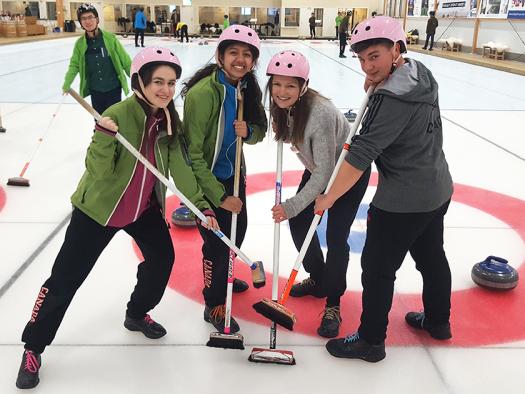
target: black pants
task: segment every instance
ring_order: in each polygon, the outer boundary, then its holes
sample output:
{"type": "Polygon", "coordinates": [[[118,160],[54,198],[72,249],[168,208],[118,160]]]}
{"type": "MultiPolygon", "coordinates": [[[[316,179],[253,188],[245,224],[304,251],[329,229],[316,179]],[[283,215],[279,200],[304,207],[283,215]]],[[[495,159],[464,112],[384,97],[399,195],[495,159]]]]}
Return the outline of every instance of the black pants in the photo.
{"type": "MultiPolygon", "coordinates": [[[[351,226],[355,218],[360,204],[367,187],[370,175],[370,167],[363,174],[355,186],[338,199],[334,205],[328,211],[327,227],[326,234],[327,248],[326,265],[317,234],[315,233],[305,255],[303,262],[304,267],[314,281],[321,284],[327,296],[327,306],[337,306],[346,289],[346,275],[349,258],[349,251],[348,238],[351,226]]],[[[313,202],[295,217],[290,219],[289,223],[292,237],[297,250],[300,250],[314,216],[314,202],[313,202]]],[[[299,186],[298,192],[304,187],[312,174],[306,169],[299,186]]]]}
{"type": "Polygon", "coordinates": [[[121,95],[122,89],[120,86],[108,92],[99,92],[91,90],[90,92],[91,96],[91,100],[92,106],[100,115],[108,108],[112,105],[121,101],[121,95]]]}
{"type": "Polygon", "coordinates": [[[186,38],[186,42],[189,42],[188,33],[188,27],[189,26],[185,25],[181,27],[180,32],[180,42],[184,42],[183,41],[184,36],[186,38]]]}
{"type": "Polygon", "coordinates": [[[368,213],[367,236],[361,260],[362,268],[362,284],[363,288],[361,324],[359,328],[360,336],[372,344],[385,340],[388,321],[388,314],[391,308],[396,273],[409,251],[416,264],[416,269],[421,273],[423,280],[423,302],[426,319],[431,323],[440,324],[448,322],[450,314],[451,280],[450,270],[443,246],[443,222],[450,200],[436,210],[423,213],[395,213],[384,211],[371,205],[368,213]]]}
{"type": "Polygon", "coordinates": [[[434,40],[434,35],[436,34],[427,34],[426,37],[424,48],[432,49],[433,48],[434,40]],[[430,40],[430,45],[428,48],[429,38],[430,40]]]}
{"type": "MultiPolygon", "coordinates": [[[[102,226],[75,207],[61,248],[54,263],[51,275],[43,284],[34,307],[31,319],[27,324],[22,336],[25,348],[40,353],[52,342],[68,307],[76,292],[87,277],[102,252],[120,228],[102,226]]],[[[137,282],[127,306],[127,314],[134,318],[141,318],[160,302],[170,275],[174,260],[174,251],[167,226],[158,207],[152,207],[147,210],[134,222],[123,228],[137,243],[145,259],[138,265],[137,282]]],[[[104,317],[97,314],[97,306],[93,304],[92,314],[93,319],[99,319],[104,317]]],[[[111,289],[101,290],[98,296],[111,296],[111,289]]],[[[88,327],[85,334],[90,336],[88,327]]]]}
{"type": "Polygon", "coordinates": [[[315,26],[311,26],[310,24],[310,36],[313,38],[315,38],[315,26]]]}
{"type": "Polygon", "coordinates": [[[339,29],[337,25],[336,28],[336,32],[335,39],[338,40],[339,38],[339,29]]]}
{"type": "Polygon", "coordinates": [[[347,44],[347,40],[346,33],[339,33],[340,52],[340,55],[344,55],[344,52],[347,44]]]}
{"type": "MultiPolygon", "coordinates": [[[[204,284],[203,293],[206,306],[213,307],[225,303],[228,272],[229,250],[228,246],[223,242],[211,231],[199,225],[198,228],[204,242],[202,247],[204,284]]],[[[239,196],[243,202],[243,206],[240,213],[237,217],[236,246],[240,248],[245,237],[247,226],[246,193],[246,182],[243,176],[240,181],[239,196]]],[[[219,208],[213,208],[219,225],[222,232],[229,238],[231,233],[231,224],[232,212],[219,208]]],[[[219,180],[223,184],[228,195],[233,195],[233,176],[229,180],[219,180]]]]}
{"type": "Polygon", "coordinates": [[[144,46],[144,35],[145,29],[143,29],[135,28],[135,46],[138,46],[138,38],[140,34],[141,43],[141,46],[144,46]]]}

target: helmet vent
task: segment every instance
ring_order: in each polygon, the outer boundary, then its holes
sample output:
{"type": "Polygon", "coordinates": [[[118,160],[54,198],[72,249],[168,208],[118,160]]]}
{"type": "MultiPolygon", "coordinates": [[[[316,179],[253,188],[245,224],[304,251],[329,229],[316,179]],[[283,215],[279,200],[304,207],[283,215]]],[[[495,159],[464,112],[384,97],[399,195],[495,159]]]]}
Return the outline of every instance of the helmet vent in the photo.
{"type": "Polygon", "coordinates": [[[287,66],[288,68],[292,68],[293,66],[290,62],[287,66]]]}
{"type": "Polygon", "coordinates": [[[162,51],[160,50],[155,51],[159,54],[162,54],[162,51]]]}
{"type": "Polygon", "coordinates": [[[372,28],[370,26],[366,26],[365,30],[368,31],[372,28]]]}

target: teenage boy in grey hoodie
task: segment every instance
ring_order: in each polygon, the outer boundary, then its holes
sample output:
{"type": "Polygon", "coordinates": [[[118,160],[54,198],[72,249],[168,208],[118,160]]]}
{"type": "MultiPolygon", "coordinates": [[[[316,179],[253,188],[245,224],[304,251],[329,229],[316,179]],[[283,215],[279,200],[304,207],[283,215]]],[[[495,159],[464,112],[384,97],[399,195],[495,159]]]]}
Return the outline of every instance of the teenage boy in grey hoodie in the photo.
{"type": "Polygon", "coordinates": [[[404,319],[410,326],[427,331],[433,338],[443,340],[451,338],[449,319],[450,313],[451,275],[443,247],[443,220],[452,196],[453,184],[442,148],[443,137],[438,98],[438,86],[430,71],[421,63],[401,56],[406,50],[405,34],[399,23],[390,17],[379,16],[362,22],[354,29],[351,46],[358,56],[366,76],[365,88],[375,87],[359,137],[355,139],[330,191],[316,199],[315,212],[326,210],[354,184],[371,162],[375,161],[379,174],[378,187],[368,212],[367,237],[361,260],[363,286],[361,324],[356,332],[344,338],[329,340],[326,349],[335,357],[356,358],[371,362],[381,361],[385,356],[385,341],[389,314],[392,303],[395,275],[409,251],[423,277],[423,298],[424,312],[408,312],[404,319]]]}

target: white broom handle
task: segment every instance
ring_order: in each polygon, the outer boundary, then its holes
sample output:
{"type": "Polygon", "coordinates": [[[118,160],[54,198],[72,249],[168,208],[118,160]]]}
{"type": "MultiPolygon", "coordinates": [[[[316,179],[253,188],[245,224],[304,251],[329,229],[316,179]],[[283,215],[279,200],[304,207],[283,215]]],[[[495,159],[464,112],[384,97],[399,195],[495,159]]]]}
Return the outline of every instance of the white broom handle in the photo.
{"type": "MultiPolygon", "coordinates": [[[[229,334],[230,332],[231,317],[232,305],[233,284],[234,278],[234,250],[230,249],[228,265],[227,290],[226,297],[224,333],[229,334]]],[[[242,137],[236,136],[236,150],[234,176],[233,196],[237,198],[239,197],[239,188],[241,171],[242,149],[242,137]]],[[[240,82],[238,82],[237,93],[238,106],[237,119],[242,122],[243,118],[244,103],[242,93],[240,89],[240,82]]],[[[233,212],[232,211],[230,236],[235,246],[236,241],[237,221],[237,213],[233,212]]]]}
{"type": "MultiPolygon", "coordinates": [[[[278,297],[279,264],[280,246],[280,223],[274,223],[273,263],[272,297],[272,301],[277,301],[278,297]]],[[[275,195],[275,205],[281,204],[282,188],[282,172],[283,150],[283,143],[280,139],[277,144],[276,176],[275,195]]]]}
{"type": "MultiPolygon", "coordinates": [[[[208,223],[206,216],[188,199],[177,189],[174,183],[170,181],[161,173],[132,145],[119,133],[117,131],[115,138],[123,145],[149,170],[171,191],[204,223],[208,223]]],[[[240,257],[242,261],[246,263],[252,270],[257,268],[257,264],[254,263],[239,249],[219,230],[212,230],[222,241],[240,257]]],[[[98,121],[102,117],[75,91],[70,88],[69,93],[98,121]]]]}
{"type": "MultiPolygon", "coordinates": [[[[345,147],[341,152],[335,167],[330,178],[326,189],[325,194],[329,191],[334,182],[340,168],[346,156],[349,146],[361,123],[364,114],[367,108],[369,98],[375,88],[371,86],[366,93],[358,112],[355,120],[352,125],[351,130],[345,142],[345,147]]],[[[293,270],[298,271],[318,225],[322,217],[323,212],[316,212],[306,236],[294,265],[293,270]]]]}

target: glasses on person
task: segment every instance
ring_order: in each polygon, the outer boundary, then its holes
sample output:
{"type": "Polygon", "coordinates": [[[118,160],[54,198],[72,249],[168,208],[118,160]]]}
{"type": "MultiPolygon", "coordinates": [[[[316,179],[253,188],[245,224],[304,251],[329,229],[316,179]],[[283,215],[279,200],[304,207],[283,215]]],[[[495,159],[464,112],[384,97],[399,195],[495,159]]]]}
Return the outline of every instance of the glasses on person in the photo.
{"type": "Polygon", "coordinates": [[[93,15],[88,15],[90,16],[83,16],[79,19],[82,21],[91,21],[97,18],[93,15]]]}

